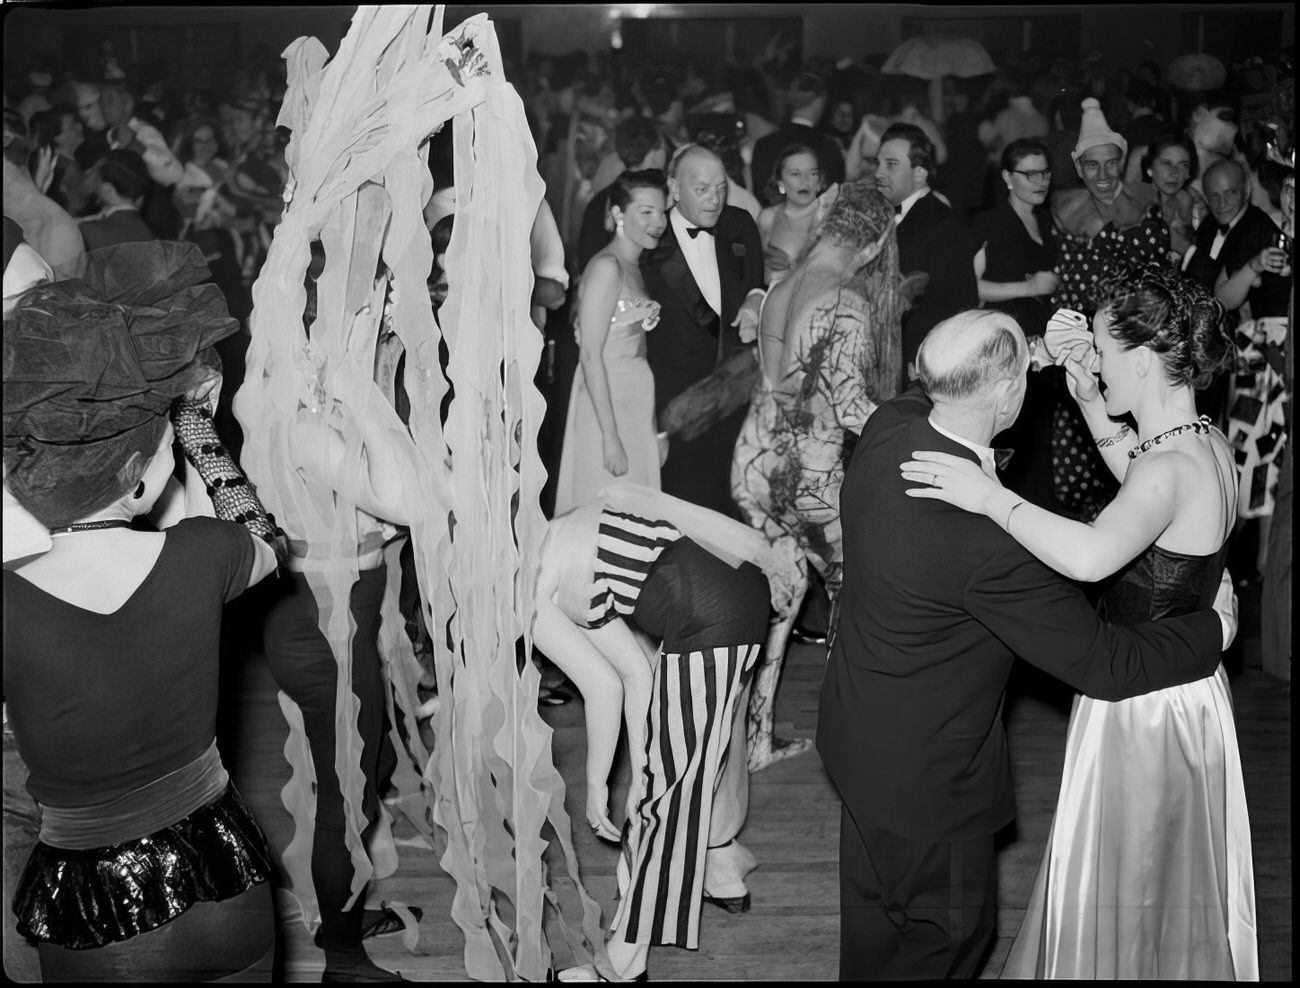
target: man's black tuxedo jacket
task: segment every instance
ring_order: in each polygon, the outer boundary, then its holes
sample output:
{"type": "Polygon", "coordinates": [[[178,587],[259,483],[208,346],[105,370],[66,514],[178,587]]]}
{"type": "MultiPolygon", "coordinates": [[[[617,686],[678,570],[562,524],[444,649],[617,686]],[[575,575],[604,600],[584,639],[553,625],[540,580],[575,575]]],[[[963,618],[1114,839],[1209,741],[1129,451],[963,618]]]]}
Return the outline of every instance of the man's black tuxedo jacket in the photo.
{"type": "MultiPolygon", "coordinates": [[[[756,223],[745,210],[727,205],[720,216],[712,234],[698,235],[713,242],[717,257],[721,294],[721,317],[710,308],[697,285],[669,223],[659,246],[642,253],[640,263],[647,294],[661,305],[659,324],[647,334],[647,358],[654,377],[656,413],[685,389],[713,372],[721,358],[742,345],[736,328],[731,325],[748,292],[763,286],[763,254],[756,223]]],[[[734,511],[729,494],[729,475],[732,450],[745,414],[744,408],[691,442],[673,440],[660,480],[666,492],[731,515],[734,511]]]]}
{"type": "Polygon", "coordinates": [[[142,218],[138,209],[117,211],[101,218],[86,219],[80,222],[79,226],[87,251],[127,243],[152,241],[158,239],[142,218]]]}
{"type": "MultiPolygon", "coordinates": [[[[1220,273],[1225,272],[1231,278],[1265,247],[1275,245],[1279,230],[1269,215],[1252,203],[1226,236],[1217,258],[1211,259],[1209,255],[1219,227],[1212,217],[1206,219],[1196,231],[1194,237],[1195,248],[1184,274],[1201,282],[1212,293],[1220,273]]],[[[1264,271],[1260,276],[1260,285],[1251,288],[1247,296],[1251,317],[1285,316],[1289,303],[1291,278],[1264,271]]]]}
{"type": "Polygon", "coordinates": [[[928,273],[929,279],[924,291],[905,314],[902,323],[904,366],[913,361],[921,342],[930,329],[941,321],[961,311],[979,307],[979,298],[973,264],[975,249],[969,229],[958,215],[931,192],[921,197],[913,204],[897,227],[900,271],[905,275],[920,272],[928,273]]]}
{"type": "Polygon", "coordinates": [[[811,147],[817,154],[821,170],[823,185],[828,187],[832,184],[845,181],[845,165],[844,154],[838,143],[828,135],[804,124],[787,122],[770,134],[766,135],[755,142],[751,163],[751,177],[754,195],[767,206],[772,204],[765,193],[781,151],[788,145],[801,144],[811,147]]]}
{"type": "Polygon", "coordinates": [[[856,822],[923,842],[993,834],[1015,817],[1015,806],[1002,713],[1005,686],[1016,655],[1091,696],[1112,701],[1212,675],[1220,659],[1221,625],[1212,610],[1128,629],[1102,624],[1081,592],[1027,553],[992,520],[934,500],[908,498],[898,466],[918,450],[937,450],[975,459],[974,452],[937,432],[929,423],[930,402],[915,389],[883,404],[867,421],[840,492],[845,566],[839,622],[821,693],[817,744],[826,768],[856,822]]]}

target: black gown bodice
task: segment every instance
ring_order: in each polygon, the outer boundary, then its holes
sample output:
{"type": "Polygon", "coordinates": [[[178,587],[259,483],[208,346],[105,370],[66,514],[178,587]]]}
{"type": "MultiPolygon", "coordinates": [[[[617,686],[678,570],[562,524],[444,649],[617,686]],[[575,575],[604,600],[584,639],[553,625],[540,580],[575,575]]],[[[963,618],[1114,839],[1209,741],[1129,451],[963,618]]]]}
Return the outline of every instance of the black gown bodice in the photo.
{"type": "Polygon", "coordinates": [[[1133,626],[1147,621],[1182,615],[1211,607],[1217,592],[1226,560],[1227,542],[1212,555],[1186,555],[1152,545],[1108,580],[1099,600],[1098,613],[1103,620],[1122,626],[1133,626]]]}

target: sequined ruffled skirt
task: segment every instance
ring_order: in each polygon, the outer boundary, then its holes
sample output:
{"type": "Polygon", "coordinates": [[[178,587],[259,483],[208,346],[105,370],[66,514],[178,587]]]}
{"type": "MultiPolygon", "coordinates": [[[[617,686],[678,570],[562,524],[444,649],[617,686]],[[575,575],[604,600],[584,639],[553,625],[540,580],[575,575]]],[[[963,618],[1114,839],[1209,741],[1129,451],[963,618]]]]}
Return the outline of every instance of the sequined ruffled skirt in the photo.
{"type": "Polygon", "coordinates": [[[232,783],[220,798],[171,825],[149,835],[106,847],[83,850],[59,849],[39,841],[31,854],[13,901],[19,933],[32,941],[44,941],[75,949],[91,949],[131,939],[174,920],[198,902],[230,899],[270,879],[272,868],[266,840],[232,783]]]}

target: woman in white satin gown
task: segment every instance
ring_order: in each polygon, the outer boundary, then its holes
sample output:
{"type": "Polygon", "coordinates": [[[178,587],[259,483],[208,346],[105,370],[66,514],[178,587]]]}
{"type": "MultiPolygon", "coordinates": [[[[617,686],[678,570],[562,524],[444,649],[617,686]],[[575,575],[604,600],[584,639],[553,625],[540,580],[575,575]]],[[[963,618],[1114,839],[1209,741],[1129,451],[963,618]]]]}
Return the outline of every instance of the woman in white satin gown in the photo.
{"type": "MultiPolygon", "coordinates": [[[[1222,665],[1213,677],[1114,703],[1076,696],[1069,728],[1061,789],[1051,832],[1023,923],[1001,975],[1007,978],[1259,979],[1250,831],[1228,681],[1222,665]]],[[[1083,317],[1076,315],[1081,347],[1074,352],[1099,363],[1104,398],[1090,370],[1077,360],[1067,360],[1068,382],[1107,464],[1123,483],[1117,496],[1090,525],[1070,520],[1028,504],[973,467],[940,453],[919,453],[901,467],[906,478],[934,484],[920,493],[989,515],[1038,558],[1073,579],[1104,582],[1099,607],[1106,619],[1123,625],[1185,612],[1210,602],[1221,579],[1234,515],[1235,476],[1232,450],[1224,436],[1196,415],[1194,390],[1224,368],[1233,351],[1218,302],[1189,280],[1154,268],[1132,268],[1103,285],[1090,341],[1083,317]],[[1137,423],[1136,434],[1111,419],[1127,415],[1137,423]]]]}
{"type": "Polygon", "coordinates": [[[554,510],[557,516],[587,502],[609,484],[620,478],[656,489],[660,487],[661,452],[655,420],[653,375],[646,359],[646,334],[658,324],[660,304],[648,297],[637,265],[641,251],[655,247],[666,228],[666,180],[659,170],[626,171],[611,185],[610,208],[616,231],[610,243],[588,263],[581,281],[577,320],[580,366],[574,378],[563,439],[554,510]]]}

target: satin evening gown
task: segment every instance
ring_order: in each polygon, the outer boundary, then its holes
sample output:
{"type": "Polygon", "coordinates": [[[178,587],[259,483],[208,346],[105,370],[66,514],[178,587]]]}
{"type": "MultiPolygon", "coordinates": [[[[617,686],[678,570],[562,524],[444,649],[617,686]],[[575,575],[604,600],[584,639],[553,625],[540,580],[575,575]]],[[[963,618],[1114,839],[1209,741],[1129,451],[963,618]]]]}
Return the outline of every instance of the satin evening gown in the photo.
{"type": "Polygon", "coordinates": [[[581,368],[575,373],[564,434],[554,510],[556,516],[587,502],[607,486],[620,479],[656,489],[660,487],[659,451],[654,406],[654,379],[646,358],[646,334],[658,324],[659,303],[647,298],[620,298],[617,303],[602,355],[604,361],[616,427],[628,461],[628,472],[620,478],[608,473],[603,464],[603,439],[594,404],[581,368]]]}
{"type": "MultiPolygon", "coordinates": [[[[1070,721],[1060,795],[1044,859],[1040,866],[1023,923],[1001,975],[1010,978],[1259,980],[1250,830],[1228,680],[1221,664],[1213,677],[1113,703],[1077,696],[1070,721]]],[[[1114,624],[1130,625],[1211,606],[1223,569],[1227,546],[1212,556],[1187,556],[1152,546],[1115,577],[1102,596],[1099,613],[1114,624]]]]}

